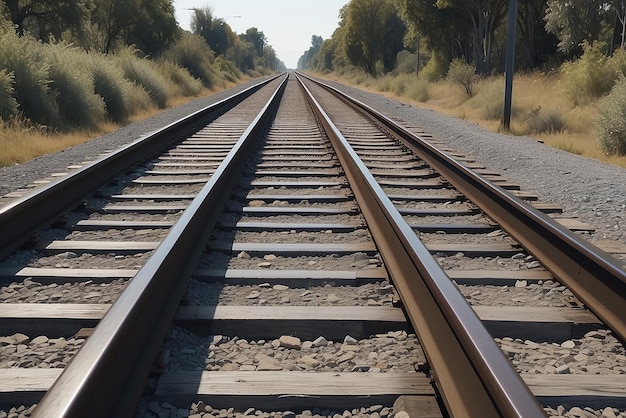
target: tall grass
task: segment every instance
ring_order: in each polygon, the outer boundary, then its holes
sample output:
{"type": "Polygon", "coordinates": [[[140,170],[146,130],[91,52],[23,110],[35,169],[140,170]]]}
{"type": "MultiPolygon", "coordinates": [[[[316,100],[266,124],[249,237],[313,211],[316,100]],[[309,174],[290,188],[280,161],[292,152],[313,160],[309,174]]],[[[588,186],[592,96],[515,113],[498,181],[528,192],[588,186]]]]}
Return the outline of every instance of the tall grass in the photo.
{"type": "Polygon", "coordinates": [[[4,33],[0,40],[0,67],[13,76],[13,96],[18,105],[18,110],[25,117],[40,125],[51,126],[61,126],[61,119],[58,105],[54,94],[50,88],[49,70],[51,65],[46,61],[42,43],[26,38],[19,38],[13,33],[4,33]]]}
{"type": "Polygon", "coordinates": [[[599,114],[598,123],[598,127],[600,143],[605,152],[622,156],[626,156],[626,78],[622,75],[609,94],[598,103],[599,114]]]}
{"type": "Polygon", "coordinates": [[[42,43],[26,36],[18,38],[11,23],[0,15],[0,166],[19,162],[84,141],[100,133],[112,130],[111,123],[123,124],[165,107],[171,102],[180,103],[184,98],[201,95],[225,80],[232,82],[243,76],[233,64],[226,61],[216,62],[212,51],[200,36],[187,34],[158,59],[141,58],[129,49],[110,55],[89,52],[63,43],[42,43]]]}
{"type": "Polygon", "coordinates": [[[94,84],[93,88],[95,93],[102,97],[104,103],[108,118],[114,122],[119,123],[126,123],[133,114],[148,109],[151,105],[150,99],[146,91],[139,86],[125,78],[122,70],[111,60],[103,56],[94,53],[90,61],[90,66],[89,70],[92,75],[94,84]]]}
{"type": "MultiPolygon", "coordinates": [[[[514,76],[511,134],[532,136],[553,147],[620,166],[626,167],[626,158],[624,149],[602,144],[599,129],[600,113],[624,126],[622,138],[626,138],[626,80],[620,87],[624,89],[619,96],[608,97],[599,103],[597,99],[591,99],[584,105],[573,106],[568,94],[568,75],[563,71],[545,74],[538,71],[514,76]]],[[[499,130],[504,98],[504,76],[495,76],[482,79],[473,85],[474,96],[469,100],[464,88],[459,88],[459,84],[447,79],[429,82],[421,70],[419,78],[414,75],[387,76],[374,80],[356,72],[346,73],[341,77],[341,81],[374,91],[382,91],[390,97],[418,102],[420,106],[464,119],[473,121],[490,130],[499,130]],[[414,98],[414,91],[424,92],[414,98]]],[[[611,57],[614,68],[626,68],[626,53],[620,58],[611,57]]],[[[614,126],[610,132],[618,132],[618,127],[614,126]]],[[[330,75],[319,75],[326,78],[330,75]]]]}
{"type": "Polygon", "coordinates": [[[104,121],[106,113],[104,100],[94,90],[94,82],[93,75],[87,70],[88,66],[85,61],[85,53],[64,45],[58,45],[44,44],[41,51],[45,54],[44,60],[49,63],[48,77],[50,81],[49,88],[56,100],[60,115],[63,120],[64,128],[86,128],[91,129],[95,128],[104,121]]]}
{"type": "Polygon", "coordinates": [[[165,77],[160,73],[156,64],[150,60],[137,57],[133,51],[129,49],[125,49],[116,55],[117,62],[124,74],[124,77],[142,87],[148,94],[151,100],[160,108],[166,108],[168,99],[172,98],[172,93],[165,77]]]}
{"type": "Polygon", "coordinates": [[[0,71],[0,119],[6,120],[10,117],[16,115],[18,111],[18,106],[17,102],[13,96],[14,92],[13,86],[14,80],[14,76],[13,72],[9,73],[5,68],[0,71]]]}
{"type": "Polygon", "coordinates": [[[184,33],[180,40],[169,47],[162,55],[162,59],[170,61],[175,63],[179,66],[188,70],[193,77],[200,80],[205,87],[211,88],[219,81],[219,77],[213,66],[214,54],[202,37],[196,34],[184,33]]]}

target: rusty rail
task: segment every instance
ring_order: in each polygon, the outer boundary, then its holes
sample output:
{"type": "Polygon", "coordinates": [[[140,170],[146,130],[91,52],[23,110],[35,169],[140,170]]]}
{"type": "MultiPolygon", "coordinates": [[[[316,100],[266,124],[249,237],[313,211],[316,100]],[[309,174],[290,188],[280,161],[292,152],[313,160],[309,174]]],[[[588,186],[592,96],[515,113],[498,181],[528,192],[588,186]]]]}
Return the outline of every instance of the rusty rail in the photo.
{"type": "Polygon", "coordinates": [[[147,375],[170,325],[193,270],[205,247],[201,243],[206,242],[220,213],[234,186],[253,146],[255,137],[275,110],[286,83],[286,76],[270,100],[244,133],[208,182],[189,206],[147,263],[139,270],[87,340],[40,402],[32,417],[47,418],[75,418],[82,417],[103,418],[132,416],[143,391],[147,375]]]}
{"type": "Polygon", "coordinates": [[[491,337],[473,310],[402,217],[354,151],[303,84],[303,88],[309,95],[317,116],[326,129],[345,170],[357,200],[402,301],[408,316],[419,338],[448,411],[453,417],[545,417],[545,413],[527,386],[491,337]]]}

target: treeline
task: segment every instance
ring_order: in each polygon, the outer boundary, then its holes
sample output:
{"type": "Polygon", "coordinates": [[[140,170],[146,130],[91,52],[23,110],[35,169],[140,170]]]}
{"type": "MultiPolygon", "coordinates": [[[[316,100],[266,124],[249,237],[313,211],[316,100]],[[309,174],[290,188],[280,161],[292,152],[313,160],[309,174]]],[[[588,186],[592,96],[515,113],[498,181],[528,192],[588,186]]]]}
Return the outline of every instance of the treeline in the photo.
{"type": "MultiPolygon", "coordinates": [[[[435,79],[445,76],[453,59],[460,59],[473,66],[476,74],[485,75],[503,72],[506,50],[509,0],[351,0],[339,13],[340,23],[330,39],[324,40],[317,36],[313,36],[311,48],[300,58],[298,68],[322,71],[340,71],[350,67],[356,67],[373,76],[394,71],[398,72],[425,71],[428,78],[435,79]]],[[[619,0],[604,1],[592,0],[518,0],[516,56],[516,69],[552,69],[567,61],[582,56],[585,44],[602,44],[606,55],[625,45],[626,2],[619,0]]]]}
{"type": "Polygon", "coordinates": [[[194,9],[190,32],[180,28],[175,18],[172,0],[4,0],[0,5],[0,122],[16,121],[52,130],[68,131],[73,129],[94,128],[107,121],[123,123],[136,113],[151,107],[164,108],[173,97],[194,96],[227,81],[235,81],[244,75],[257,76],[285,68],[261,31],[252,27],[242,34],[235,34],[224,19],[213,16],[211,8],[194,9]]]}
{"type": "MultiPolygon", "coordinates": [[[[339,12],[340,23],[329,40],[313,35],[311,47],[299,58],[298,69],[322,72],[334,72],[341,75],[361,74],[374,79],[397,78],[398,91],[412,91],[421,98],[426,97],[428,88],[424,84],[445,80],[462,86],[468,99],[472,99],[481,80],[504,73],[508,30],[509,0],[351,0],[339,12]]],[[[599,114],[595,126],[601,148],[609,155],[626,155],[626,0],[518,0],[515,62],[517,71],[534,71],[557,76],[562,82],[562,94],[569,102],[571,109],[589,107],[599,114]]],[[[567,130],[563,115],[567,110],[556,110],[550,115],[539,115],[539,104],[521,114],[525,119],[550,119],[547,129],[557,131],[567,130]],[[555,129],[554,119],[559,121],[555,129]]],[[[494,105],[493,115],[502,115],[502,99],[495,97],[488,101],[494,105]]]]}

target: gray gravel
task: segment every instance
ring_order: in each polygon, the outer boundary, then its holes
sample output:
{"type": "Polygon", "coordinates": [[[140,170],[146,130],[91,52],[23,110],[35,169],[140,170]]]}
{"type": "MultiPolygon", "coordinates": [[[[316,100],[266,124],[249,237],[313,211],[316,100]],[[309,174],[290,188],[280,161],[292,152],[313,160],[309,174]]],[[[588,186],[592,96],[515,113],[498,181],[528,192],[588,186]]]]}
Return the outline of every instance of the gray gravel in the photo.
{"type": "Polygon", "coordinates": [[[610,165],[574,154],[551,148],[531,138],[507,135],[487,131],[474,123],[405,104],[379,95],[329,82],[331,84],[376,109],[406,121],[448,144],[452,148],[472,156],[488,167],[500,172],[512,182],[519,184],[523,190],[536,193],[542,201],[560,203],[566,212],[594,225],[596,229],[595,239],[609,238],[626,243],[626,169],[610,165]]]}

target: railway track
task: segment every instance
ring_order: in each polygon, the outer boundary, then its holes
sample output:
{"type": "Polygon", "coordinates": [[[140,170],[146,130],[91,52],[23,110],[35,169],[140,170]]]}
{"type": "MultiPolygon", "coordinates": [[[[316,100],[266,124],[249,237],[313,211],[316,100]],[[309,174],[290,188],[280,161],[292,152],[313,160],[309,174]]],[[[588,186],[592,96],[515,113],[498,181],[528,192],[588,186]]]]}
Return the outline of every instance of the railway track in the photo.
{"type": "MultiPolygon", "coordinates": [[[[160,144],[125,160],[148,162],[132,170],[121,163],[105,163],[99,178],[74,195],[76,184],[66,189],[62,205],[47,203],[45,195],[26,197],[0,209],[2,228],[13,233],[2,243],[4,287],[0,325],[9,357],[3,366],[2,404],[39,403],[32,416],[172,416],[251,413],[297,410],[304,414],[389,416],[402,410],[413,416],[545,416],[542,405],[620,406],[624,404],[624,311],[624,272],[613,257],[582,242],[539,211],[554,212],[556,208],[534,202],[535,209],[517,209],[517,198],[534,199],[486,169],[438,155],[433,145],[378,115],[374,125],[320,86],[299,87],[294,74],[259,88],[251,111],[244,101],[227,113],[213,108],[183,123],[186,139],[156,156],[151,155],[180,135],[178,126],[167,127],[160,144]],[[605,348],[616,364],[606,373],[575,374],[592,341],[614,339],[616,344],[592,347],[597,356],[605,348]],[[558,236],[537,245],[524,229],[532,220],[558,236]],[[528,350],[536,350],[555,371],[532,369],[519,356],[528,350]],[[325,110],[309,111],[302,92],[309,88],[325,110]],[[43,204],[54,212],[34,220],[32,212],[43,204]],[[15,303],[10,294],[31,295],[35,303],[15,303]],[[556,341],[569,355],[547,354],[556,341]],[[504,214],[514,206],[522,222],[504,214]],[[41,229],[30,244],[21,238],[41,229]],[[84,200],[79,210],[57,217],[84,200]],[[492,183],[475,186],[482,176],[492,183]]],[[[55,185],[46,194],[61,197],[55,185]]]]}

